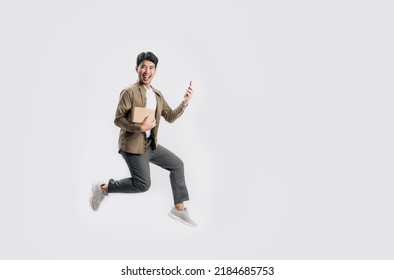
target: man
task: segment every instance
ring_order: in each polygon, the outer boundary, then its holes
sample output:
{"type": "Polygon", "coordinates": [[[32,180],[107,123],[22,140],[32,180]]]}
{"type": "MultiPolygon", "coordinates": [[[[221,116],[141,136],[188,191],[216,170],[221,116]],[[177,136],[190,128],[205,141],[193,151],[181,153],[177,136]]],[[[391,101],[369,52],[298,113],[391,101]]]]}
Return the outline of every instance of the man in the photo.
{"type": "Polygon", "coordinates": [[[136,71],[138,75],[138,81],[124,89],[121,93],[116,112],[115,123],[120,128],[119,143],[118,141],[119,152],[127,163],[132,177],[116,181],[111,178],[108,183],[97,182],[93,184],[90,200],[92,209],[96,211],[99,207],[103,199],[107,197],[109,193],[135,193],[147,191],[151,185],[149,164],[150,162],[170,171],[170,179],[172,190],[174,206],[169,213],[170,217],[190,226],[196,226],[196,223],[191,219],[187,210],[184,205],[185,201],[189,200],[188,192],[185,181],[183,162],[175,154],[158,144],[157,140],[160,117],[171,123],[182,115],[190,100],[193,94],[193,90],[190,84],[180,105],[173,110],[167,103],[160,91],[150,85],[155,75],[158,63],[158,59],[152,52],[142,52],[137,56],[136,71]],[[155,113],[155,117],[146,117],[142,123],[132,122],[132,107],[144,107],[148,109],[154,109],[155,113]]]}

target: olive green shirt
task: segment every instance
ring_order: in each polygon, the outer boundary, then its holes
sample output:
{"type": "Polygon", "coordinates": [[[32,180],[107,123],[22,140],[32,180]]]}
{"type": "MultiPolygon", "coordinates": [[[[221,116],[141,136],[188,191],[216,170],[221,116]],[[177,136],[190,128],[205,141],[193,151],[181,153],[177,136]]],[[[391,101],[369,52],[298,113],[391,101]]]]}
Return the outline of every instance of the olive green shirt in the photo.
{"type": "MultiPolygon", "coordinates": [[[[122,151],[135,154],[141,154],[145,153],[147,146],[147,141],[145,132],[140,132],[141,124],[139,123],[131,123],[131,109],[134,107],[146,107],[146,90],[144,86],[138,82],[137,82],[127,87],[121,92],[117,108],[114,122],[116,126],[120,127],[120,131],[118,144],[119,152],[122,151]]],[[[167,121],[171,123],[173,122],[182,115],[186,107],[183,103],[173,110],[171,108],[167,103],[160,91],[152,87],[153,92],[155,93],[157,104],[155,115],[156,121],[156,126],[151,129],[152,149],[155,150],[158,144],[157,139],[159,125],[161,116],[167,121]]]]}

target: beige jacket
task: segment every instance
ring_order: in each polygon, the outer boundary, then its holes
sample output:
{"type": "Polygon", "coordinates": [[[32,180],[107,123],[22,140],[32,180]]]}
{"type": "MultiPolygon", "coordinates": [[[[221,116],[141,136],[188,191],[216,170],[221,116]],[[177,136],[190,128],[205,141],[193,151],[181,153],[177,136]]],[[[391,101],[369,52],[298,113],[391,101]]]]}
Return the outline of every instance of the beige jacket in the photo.
{"type": "MultiPolygon", "coordinates": [[[[129,153],[142,154],[146,151],[147,142],[145,132],[140,131],[141,123],[131,123],[131,109],[134,107],[146,107],[146,88],[138,82],[137,82],[127,87],[121,92],[117,108],[114,122],[116,126],[120,127],[120,131],[118,145],[119,151],[121,150],[129,153]]],[[[181,103],[176,109],[172,110],[165,100],[160,91],[152,87],[152,89],[156,95],[157,107],[155,115],[156,121],[156,126],[151,130],[152,144],[151,144],[154,151],[158,146],[157,137],[160,119],[161,115],[167,121],[171,123],[172,122],[182,115],[186,107],[181,103]]]]}

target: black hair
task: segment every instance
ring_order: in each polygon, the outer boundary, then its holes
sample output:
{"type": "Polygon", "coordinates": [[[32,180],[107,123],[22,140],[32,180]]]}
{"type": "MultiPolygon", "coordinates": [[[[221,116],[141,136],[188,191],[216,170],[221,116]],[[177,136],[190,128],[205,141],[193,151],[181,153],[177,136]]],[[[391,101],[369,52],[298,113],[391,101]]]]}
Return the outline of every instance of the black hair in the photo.
{"type": "Polygon", "coordinates": [[[136,63],[137,67],[142,63],[142,61],[146,60],[150,61],[155,64],[155,69],[157,66],[158,62],[158,58],[151,52],[141,52],[137,57],[136,63]]]}

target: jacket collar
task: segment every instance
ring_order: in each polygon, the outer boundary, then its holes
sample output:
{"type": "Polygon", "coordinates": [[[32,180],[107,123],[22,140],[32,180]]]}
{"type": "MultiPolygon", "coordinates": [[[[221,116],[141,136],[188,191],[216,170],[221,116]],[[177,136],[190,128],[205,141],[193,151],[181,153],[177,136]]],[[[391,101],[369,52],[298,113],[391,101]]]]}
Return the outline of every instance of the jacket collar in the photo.
{"type": "MultiPolygon", "coordinates": [[[[146,89],[143,84],[140,83],[138,79],[136,83],[137,84],[141,92],[146,93],[146,89]]],[[[154,92],[159,95],[160,95],[159,91],[151,85],[151,87],[153,91],[154,92]]]]}

